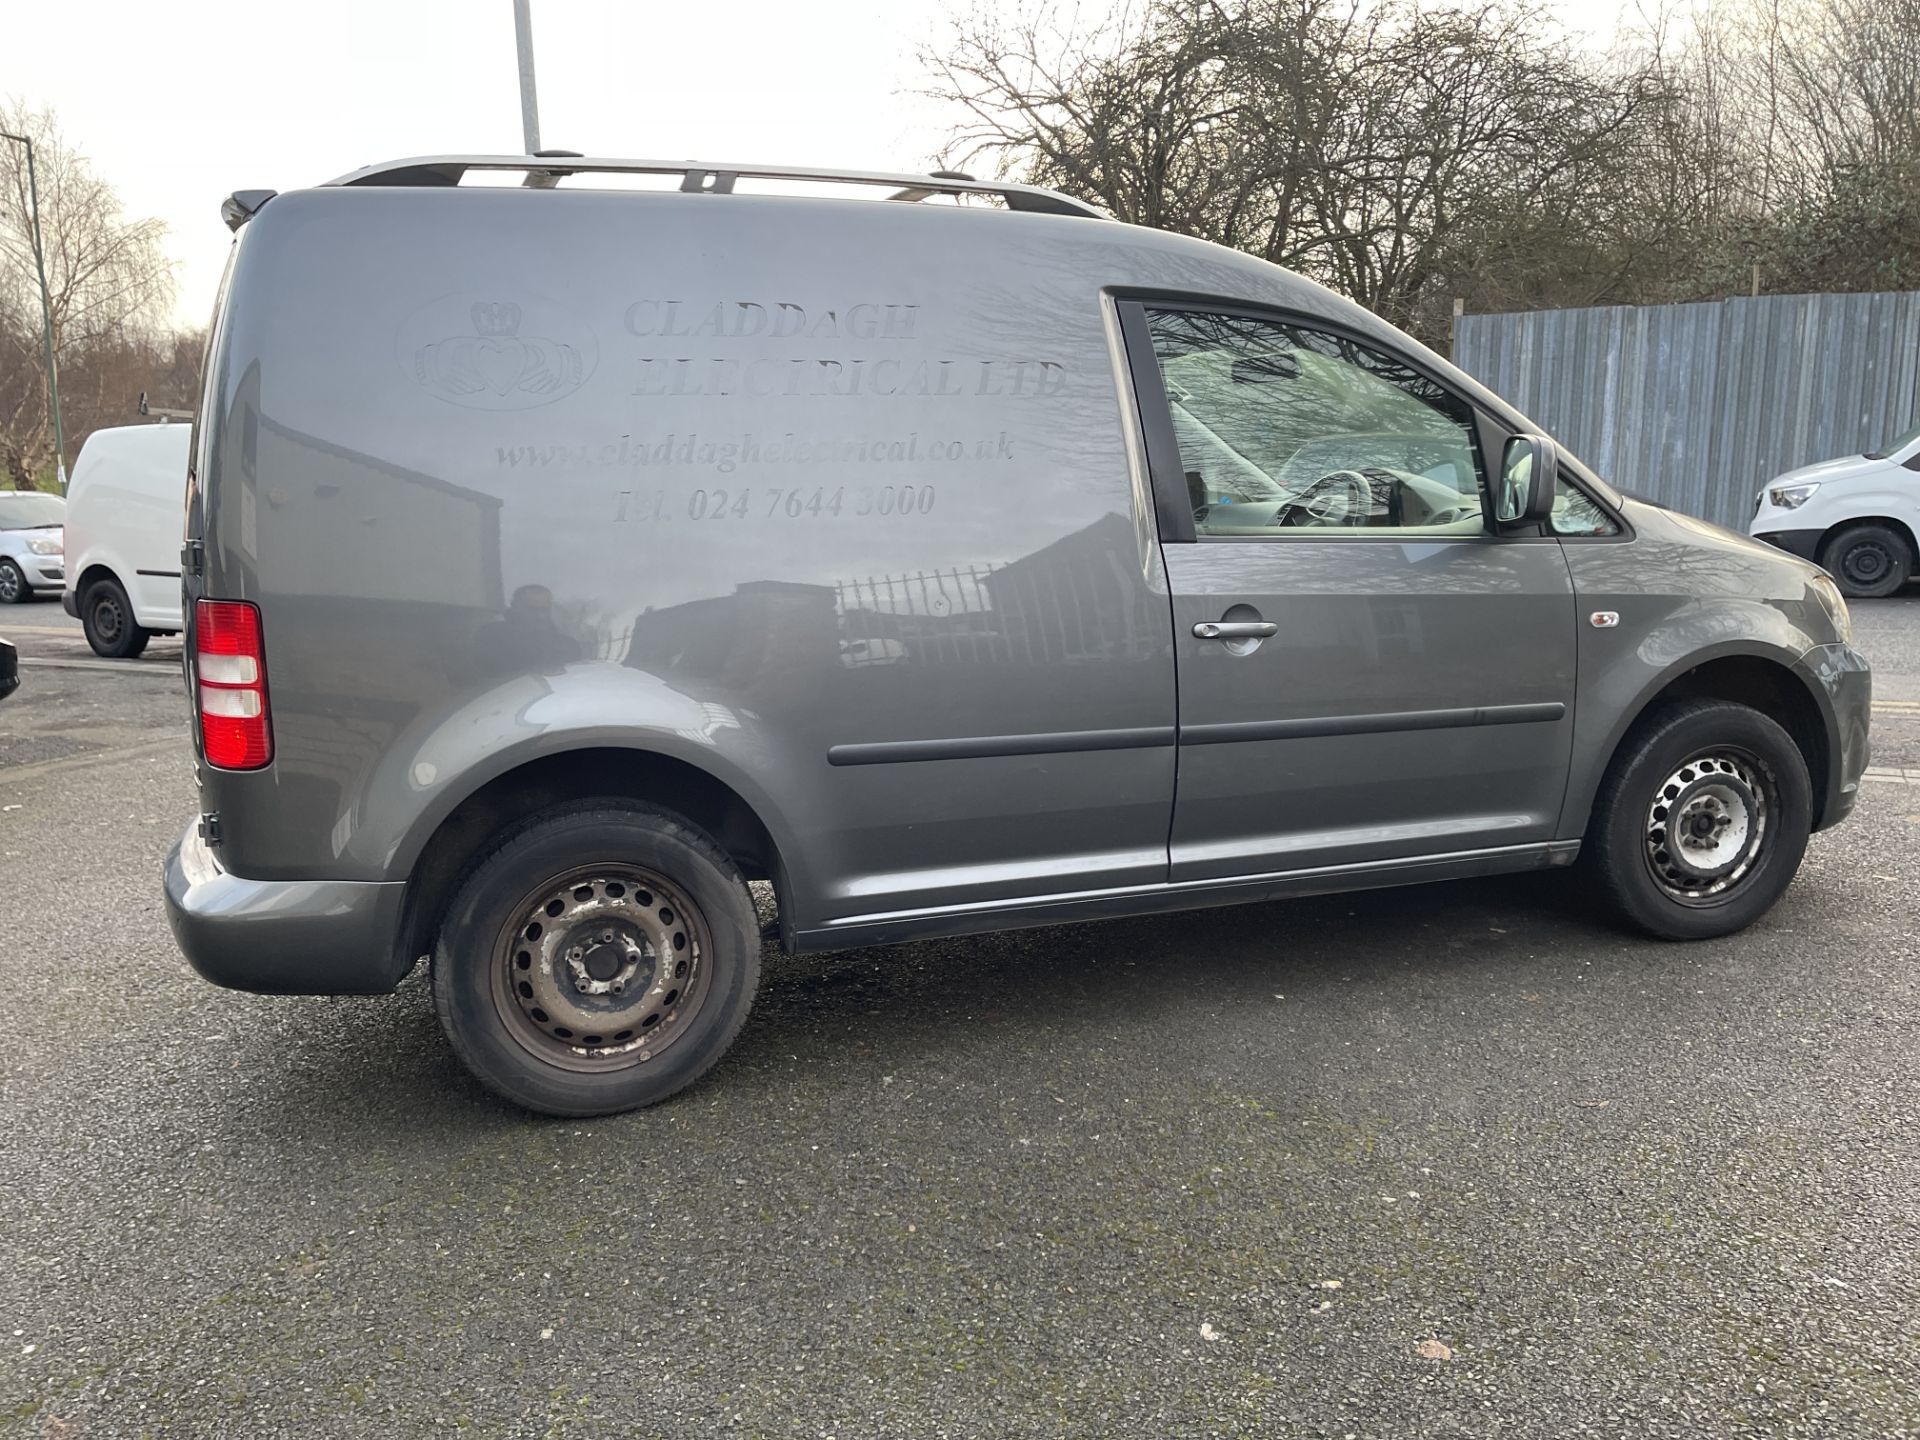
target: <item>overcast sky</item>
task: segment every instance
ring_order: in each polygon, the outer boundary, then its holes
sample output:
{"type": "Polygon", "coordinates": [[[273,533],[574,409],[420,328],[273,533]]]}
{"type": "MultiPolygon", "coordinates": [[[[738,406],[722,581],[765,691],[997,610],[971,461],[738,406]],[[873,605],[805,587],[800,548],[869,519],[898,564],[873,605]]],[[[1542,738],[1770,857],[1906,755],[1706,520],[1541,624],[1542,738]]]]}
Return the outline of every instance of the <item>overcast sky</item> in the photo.
{"type": "MultiPolygon", "coordinates": [[[[76,0],[43,5],[9,4],[0,56],[0,93],[56,109],[63,132],[119,191],[130,214],[163,218],[178,267],[177,319],[194,326],[206,321],[229,238],[217,215],[220,198],[236,188],[291,189],[325,180],[372,161],[432,153],[521,151],[511,0],[170,0],[76,0]]],[[[764,161],[870,169],[924,169],[952,121],[946,110],[913,94],[924,81],[914,55],[977,0],[773,0],[533,0],[543,144],[602,155],[764,161]]],[[[1620,0],[1560,0],[1569,21],[1591,33],[1610,29],[1620,0]]]]}

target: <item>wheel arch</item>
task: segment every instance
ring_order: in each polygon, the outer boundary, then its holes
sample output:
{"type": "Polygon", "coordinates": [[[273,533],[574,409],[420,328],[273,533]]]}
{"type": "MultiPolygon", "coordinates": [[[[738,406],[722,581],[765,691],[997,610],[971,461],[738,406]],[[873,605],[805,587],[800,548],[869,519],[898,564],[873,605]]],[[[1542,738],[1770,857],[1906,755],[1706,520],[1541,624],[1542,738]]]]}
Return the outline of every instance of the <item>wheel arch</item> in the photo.
{"type": "Polygon", "coordinates": [[[424,819],[403,851],[409,891],[401,938],[408,959],[427,953],[438,921],[462,877],[511,824],[567,802],[607,796],[641,799],[675,811],[707,832],[749,879],[771,880],[780,899],[784,930],[788,881],[778,840],[757,806],[733,784],[684,758],[636,745],[592,743],[520,758],[475,784],[437,820],[424,819]]]}
{"type": "Polygon", "coordinates": [[[1746,705],[1776,720],[1786,729],[1805,760],[1812,789],[1816,829],[1827,810],[1839,762],[1826,703],[1818,685],[1786,653],[1736,646],[1685,658],[1655,677],[1623,712],[1604,744],[1602,761],[1589,767],[1579,794],[1569,794],[1569,822],[1562,830],[1581,836],[1586,830],[1599,786],[1651,714],[1670,702],[1691,699],[1716,699],[1746,705]]]}
{"type": "Polygon", "coordinates": [[[124,585],[115,569],[106,562],[98,560],[90,560],[75,578],[75,589],[82,592],[87,586],[104,579],[111,580],[124,585]]]}

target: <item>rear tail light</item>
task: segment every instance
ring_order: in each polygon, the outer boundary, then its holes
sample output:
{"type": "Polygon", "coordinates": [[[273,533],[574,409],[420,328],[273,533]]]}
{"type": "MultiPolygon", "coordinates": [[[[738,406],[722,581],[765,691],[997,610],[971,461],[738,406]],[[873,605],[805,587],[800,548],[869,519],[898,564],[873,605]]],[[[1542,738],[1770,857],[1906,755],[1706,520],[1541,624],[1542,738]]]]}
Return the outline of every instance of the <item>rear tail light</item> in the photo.
{"type": "Polygon", "coordinates": [[[197,702],[203,752],[208,763],[221,769],[248,770],[265,767],[272,759],[272,740],[258,607],[246,602],[201,600],[195,605],[197,702]]]}

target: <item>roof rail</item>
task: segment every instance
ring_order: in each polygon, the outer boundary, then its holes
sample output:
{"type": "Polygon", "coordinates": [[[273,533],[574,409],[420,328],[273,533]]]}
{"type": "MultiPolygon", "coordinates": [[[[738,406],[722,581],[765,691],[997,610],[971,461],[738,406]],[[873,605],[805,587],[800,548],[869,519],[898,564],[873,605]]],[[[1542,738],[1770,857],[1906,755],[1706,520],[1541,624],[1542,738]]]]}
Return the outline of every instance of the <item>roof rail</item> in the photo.
{"type": "Polygon", "coordinates": [[[538,155],[448,155],[410,158],[369,165],[325,183],[331,186],[456,186],[471,171],[524,172],[528,188],[550,188],[559,177],[596,173],[680,175],[683,193],[729,194],[739,178],[882,186],[895,191],[887,199],[914,202],[936,195],[978,194],[999,198],[1010,210],[1101,219],[1111,218],[1099,208],[1055,190],[1024,185],[978,181],[955,172],[912,174],[744,164],[577,157],[559,151],[538,155]]]}

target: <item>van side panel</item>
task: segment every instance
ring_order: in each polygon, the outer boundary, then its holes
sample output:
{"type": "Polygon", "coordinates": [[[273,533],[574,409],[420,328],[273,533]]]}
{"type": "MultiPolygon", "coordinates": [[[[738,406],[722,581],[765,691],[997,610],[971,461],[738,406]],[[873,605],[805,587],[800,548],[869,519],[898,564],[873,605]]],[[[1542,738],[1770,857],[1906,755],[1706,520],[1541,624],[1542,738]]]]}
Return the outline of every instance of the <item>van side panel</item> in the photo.
{"type": "Polygon", "coordinates": [[[251,223],[232,277],[204,488],[205,592],[261,606],[276,757],[265,772],[204,774],[203,807],[222,813],[222,866],[249,879],[401,880],[437,822],[486,779],[540,755],[601,744],[656,750],[708,770],[752,804],[779,844],[797,928],[914,907],[1164,880],[1174,776],[1175,698],[1169,610],[1157,547],[1144,542],[1101,305],[1102,270],[1077,241],[1110,227],[916,206],[774,198],[386,188],[282,194],[251,223]]]}

